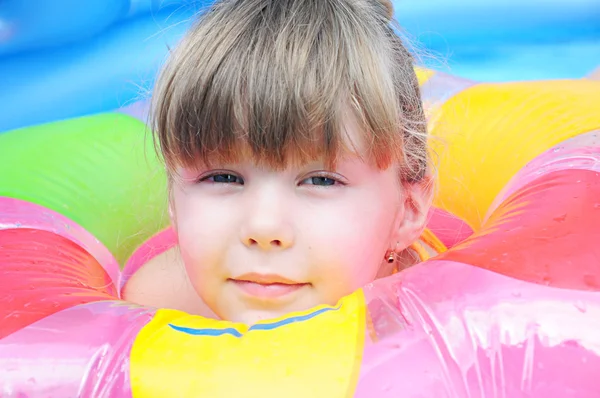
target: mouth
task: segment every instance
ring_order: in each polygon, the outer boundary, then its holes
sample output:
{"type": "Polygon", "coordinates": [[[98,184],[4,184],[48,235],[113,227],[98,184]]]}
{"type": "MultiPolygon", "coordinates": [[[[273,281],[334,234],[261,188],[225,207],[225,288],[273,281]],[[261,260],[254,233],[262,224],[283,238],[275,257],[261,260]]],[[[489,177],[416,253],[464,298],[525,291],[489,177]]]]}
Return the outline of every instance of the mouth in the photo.
{"type": "Polygon", "coordinates": [[[289,295],[311,284],[307,283],[297,282],[276,275],[247,274],[236,278],[229,279],[233,284],[246,294],[253,297],[264,299],[269,299],[278,298],[289,295]]]}

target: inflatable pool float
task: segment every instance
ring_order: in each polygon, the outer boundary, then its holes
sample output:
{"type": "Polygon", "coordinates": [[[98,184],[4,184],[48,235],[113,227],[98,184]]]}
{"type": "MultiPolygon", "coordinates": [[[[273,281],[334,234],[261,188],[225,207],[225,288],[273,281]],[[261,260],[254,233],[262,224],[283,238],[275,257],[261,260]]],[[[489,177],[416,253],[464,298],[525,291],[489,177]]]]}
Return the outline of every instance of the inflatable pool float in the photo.
{"type": "MultiPolygon", "coordinates": [[[[194,15],[213,2],[209,0],[88,0],[81,2],[70,0],[2,0],[0,4],[0,128],[0,134],[8,130],[107,111],[130,105],[150,92],[159,67],[189,26],[194,15]]],[[[396,17],[411,38],[417,40],[441,62],[424,57],[433,67],[442,68],[448,64],[452,72],[472,79],[500,81],[536,79],[579,78],[589,74],[600,62],[600,10],[597,0],[530,0],[526,1],[512,0],[432,0],[425,2],[418,0],[395,0],[396,17]]]]}
{"type": "Polygon", "coordinates": [[[150,146],[148,131],[139,119],[120,113],[96,115],[8,132],[0,137],[0,367],[0,390],[3,396],[103,397],[230,396],[291,397],[476,397],[593,398],[600,396],[597,374],[600,364],[600,211],[600,115],[596,108],[600,95],[600,81],[544,81],[498,84],[473,82],[425,70],[418,71],[439,167],[439,186],[426,240],[441,253],[418,265],[364,287],[333,306],[324,306],[249,326],[174,311],[140,306],[120,300],[120,292],[134,270],[177,244],[167,226],[165,178],[150,146]]]}

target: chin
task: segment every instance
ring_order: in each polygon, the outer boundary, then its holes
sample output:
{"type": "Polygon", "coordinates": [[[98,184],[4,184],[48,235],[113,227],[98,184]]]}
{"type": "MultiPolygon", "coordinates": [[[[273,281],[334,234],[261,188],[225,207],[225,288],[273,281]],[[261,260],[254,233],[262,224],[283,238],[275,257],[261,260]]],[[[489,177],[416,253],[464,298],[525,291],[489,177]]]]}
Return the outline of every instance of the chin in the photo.
{"type": "Polygon", "coordinates": [[[249,308],[247,307],[239,311],[228,311],[227,316],[221,317],[223,319],[238,323],[242,323],[250,326],[263,321],[271,321],[285,316],[291,313],[309,310],[314,307],[323,303],[294,303],[293,305],[285,306],[278,308],[249,308]]]}
{"type": "Polygon", "coordinates": [[[234,322],[241,323],[251,326],[262,321],[267,321],[275,319],[285,315],[291,311],[283,311],[261,310],[247,310],[236,314],[229,319],[234,322]]]}

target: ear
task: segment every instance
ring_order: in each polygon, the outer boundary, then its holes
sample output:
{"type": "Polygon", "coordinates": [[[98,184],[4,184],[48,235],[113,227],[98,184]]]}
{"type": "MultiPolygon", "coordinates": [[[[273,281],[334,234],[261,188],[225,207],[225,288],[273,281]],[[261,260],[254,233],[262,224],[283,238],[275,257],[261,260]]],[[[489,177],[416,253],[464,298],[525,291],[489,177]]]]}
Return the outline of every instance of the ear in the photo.
{"type": "Polygon", "coordinates": [[[397,244],[395,250],[400,251],[405,249],[413,243],[418,240],[426,226],[430,207],[431,207],[433,195],[433,181],[431,177],[426,177],[425,179],[416,183],[404,184],[404,206],[398,210],[396,227],[394,239],[397,244]]]}

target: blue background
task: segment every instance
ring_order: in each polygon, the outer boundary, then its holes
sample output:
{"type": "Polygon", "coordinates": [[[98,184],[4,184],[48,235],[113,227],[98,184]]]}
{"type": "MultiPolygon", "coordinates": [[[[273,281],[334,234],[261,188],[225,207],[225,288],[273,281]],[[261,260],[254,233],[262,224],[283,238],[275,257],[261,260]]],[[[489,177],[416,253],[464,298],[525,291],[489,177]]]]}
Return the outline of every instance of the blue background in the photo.
{"type": "MultiPolygon", "coordinates": [[[[168,46],[174,46],[188,27],[194,14],[210,3],[209,1],[174,0],[4,0],[0,2],[0,132],[39,123],[116,109],[146,97],[151,90],[158,69],[168,53],[168,46]]],[[[600,0],[397,0],[395,4],[397,18],[410,38],[416,43],[423,64],[440,70],[476,80],[489,81],[571,78],[581,78],[600,65],[600,0]]]]}

